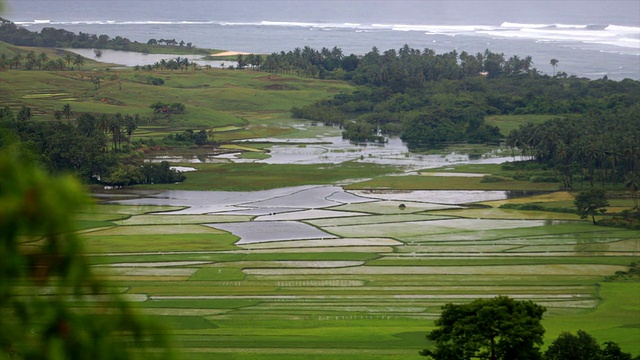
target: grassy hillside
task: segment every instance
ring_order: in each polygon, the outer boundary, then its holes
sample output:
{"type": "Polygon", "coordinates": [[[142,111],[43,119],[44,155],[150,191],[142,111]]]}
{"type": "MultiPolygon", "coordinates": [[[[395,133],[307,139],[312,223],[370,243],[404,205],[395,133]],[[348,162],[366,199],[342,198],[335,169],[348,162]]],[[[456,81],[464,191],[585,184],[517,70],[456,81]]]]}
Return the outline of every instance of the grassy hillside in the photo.
{"type": "MultiPolygon", "coordinates": [[[[15,112],[23,105],[31,108],[36,120],[52,120],[55,111],[68,102],[74,112],[139,114],[142,118],[154,115],[149,105],[158,101],[169,103],[178,102],[186,104],[186,111],[183,115],[173,116],[164,124],[173,127],[196,127],[209,128],[233,125],[245,125],[256,122],[271,124],[286,122],[290,117],[289,109],[293,106],[301,106],[330,96],[341,91],[350,91],[350,86],[342,82],[331,82],[283,76],[275,76],[260,72],[219,69],[178,71],[137,71],[130,69],[95,68],[89,59],[83,69],[74,71],[26,71],[8,70],[3,72],[2,81],[3,92],[0,104],[10,106],[15,112]],[[149,85],[143,80],[148,76],[164,79],[164,86],[149,85]],[[93,79],[100,77],[100,87],[96,88],[93,79]]],[[[5,45],[3,51],[8,52],[25,50],[5,45]]],[[[53,53],[57,50],[47,50],[53,53]]]]}

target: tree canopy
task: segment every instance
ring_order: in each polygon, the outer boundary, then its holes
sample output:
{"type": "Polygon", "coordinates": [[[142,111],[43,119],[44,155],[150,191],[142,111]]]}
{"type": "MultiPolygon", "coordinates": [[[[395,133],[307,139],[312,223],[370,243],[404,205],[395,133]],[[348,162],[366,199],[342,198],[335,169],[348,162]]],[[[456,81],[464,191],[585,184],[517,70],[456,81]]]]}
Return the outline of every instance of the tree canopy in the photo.
{"type": "Polygon", "coordinates": [[[581,219],[585,219],[591,215],[592,223],[596,224],[595,215],[598,213],[604,213],[609,204],[606,198],[606,191],[601,188],[589,188],[589,189],[582,191],[575,196],[574,204],[576,205],[577,212],[581,219]]]}
{"type": "MultiPolygon", "coordinates": [[[[72,173],[85,182],[121,186],[145,183],[172,183],[185,181],[184,175],[170,168],[169,164],[148,164],[134,157],[122,157],[118,154],[130,152],[131,137],[141,120],[138,115],[122,114],[102,114],[95,116],[89,113],[81,113],[74,121],[64,122],[60,121],[65,117],[71,118],[74,114],[68,104],[60,111],[56,111],[56,122],[29,121],[30,108],[21,109],[17,119],[8,107],[0,107],[0,146],[5,142],[21,142],[27,144],[32,151],[38,154],[40,163],[52,173],[72,173]]],[[[207,140],[206,132],[191,132],[191,142],[200,145],[206,144],[207,140]]]]}
{"type": "MultiPolygon", "coordinates": [[[[544,360],[632,360],[632,354],[622,352],[618,344],[614,342],[608,342],[604,343],[604,348],[602,348],[594,337],[582,330],[578,330],[575,335],[568,332],[562,332],[552,343],[544,354],[544,360]]],[[[640,359],[640,355],[634,359],[640,359]]]]}
{"type": "Polygon", "coordinates": [[[467,304],[446,304],[440,317],[434,324],[438,327],[427,336],[428,340],[435,342],[435,349],[425,349],[420,354],[436,360],[453,360],[474,358],[486,358],[492,360],[519,360],[540,359],[539,347],[543,342],[544,329],[540,322],[546,309],[530,301],[519,301],[502,296],[491,299],[479,299],[467,304]]]}
{"type": "MultiPolygon", "coordinates": [[[[405,46],[397,50],[391,49],[381,53],[376,47],[360,58],[356,57],[350,61],[338,51],[323,49],[319,51],[307,47],[289,52],[275,53],[267,57],[260,68],[263,71],[291,73],[296,75],[349,80],[357,87],[352,93],[339,93],[333,98],[300,108],[292,108],[292,116],[344,127],[343,137],[354,140],[378,141],[381,135],[401,135],[411,148],[452,142],[497,142],[504,138],[497,128],[486,124],[484,118],[491,115],[519,115],[538,114],[585,118],[589,121],[600,118],[615,119],[633,111],[640,102],[640,82],[628,79],[622,81],[594,80],[563,76],[552,77],[540,74],[532,65],[533,61],[530,56],[505,58],[504,54],[487,51],[474,55],[455,51],[439,54],[430,49],[415,49],[405,46]],[[424,120],[430,118],[442,119],[439,124],[424,120]]],[[[634,121],[627,127],[634,127],[639,123],[636,116],[634,121]]]]}

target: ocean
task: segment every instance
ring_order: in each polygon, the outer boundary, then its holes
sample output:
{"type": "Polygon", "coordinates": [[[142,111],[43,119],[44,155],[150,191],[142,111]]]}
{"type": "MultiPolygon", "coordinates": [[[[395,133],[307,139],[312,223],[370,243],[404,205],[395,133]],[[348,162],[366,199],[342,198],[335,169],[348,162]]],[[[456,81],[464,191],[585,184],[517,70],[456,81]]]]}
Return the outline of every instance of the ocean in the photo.
{"type": "Polygon", "coordinates": [[[557,70],[581,77],[600,78],[606,75],[610,79],[640,79],[640,0],[592,0],[557,1],[533,0],[320,0],[91,0],[5,0],[6,8],[2,16],[28,29],[38,31],[45,27],[63,28],[70,31],[124,37],[143,43],[152,38],[184,40],[198,47],[255,53],[268,53],[292,50],[297,47],[309,46],[316,49],[338,47],[346,54],[361,55],[376,47],[381,51],[400,48],[405,44],[418,49],[432,49],[439,53],[455,50],[473,53],[489,50],[511,56],[533,56],[533,66],[543,73],[552,73],[551,58],[559,59],[557,70]]]}

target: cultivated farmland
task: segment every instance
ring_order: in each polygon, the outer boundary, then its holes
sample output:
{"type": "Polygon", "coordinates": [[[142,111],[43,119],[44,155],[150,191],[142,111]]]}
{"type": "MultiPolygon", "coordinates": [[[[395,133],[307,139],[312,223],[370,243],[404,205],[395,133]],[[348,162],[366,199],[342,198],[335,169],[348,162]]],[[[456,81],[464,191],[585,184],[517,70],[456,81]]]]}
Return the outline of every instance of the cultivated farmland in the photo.
{"type": "MultiPolygon", "coordinates": [[[[334,186],[317,185],[230,194],[223,192],[160,192],[154,196],[99,205],[91,211],[105,223],[84,233],[91,259],[99,273],[125,287],[121,291],[139,304],[142,311],[166,325],[185,358],[272,359],[419,359],[418,351],[426,346],[425,334],[432,328],[443,304],[504,295],[519,299],[530,299],[548,308],[544,321],[548,339],[553,339],[562,331],[584,329],[602,341],[617,341],[628,351],[638,352],[639,284],[604,282],[604,277],[627,269],[628,264],[639,259],[640,239],[637,231],[593,226],[572,214],[500,209],[491,206],[479,207],[461,203],[456,195],[440,191],[403,192],[348,192],[334,186]]],[[[489,200],[485,205],[524,201],[520,198],[508,199],[505,192],[475,194],[489,200]]],[[[550,202],[554,194],[541,195],[550,202]]],[[[559,191],[557,199],[566,197],[559,191]]]]}

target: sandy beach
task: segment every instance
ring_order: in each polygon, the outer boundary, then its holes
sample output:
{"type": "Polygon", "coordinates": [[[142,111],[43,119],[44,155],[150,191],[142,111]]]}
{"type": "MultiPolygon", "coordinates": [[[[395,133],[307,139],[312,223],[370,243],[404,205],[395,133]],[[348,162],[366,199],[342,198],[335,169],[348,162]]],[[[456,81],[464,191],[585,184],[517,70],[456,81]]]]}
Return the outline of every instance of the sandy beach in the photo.
{"type": "Polygon", "coordinates": [[[212,57],[233,56],[240,55],[247,55],[251,54],[246,52],[228,51],[224,51],[226,52],[214,53],[216,54],[211,54],[212,57]]]}

